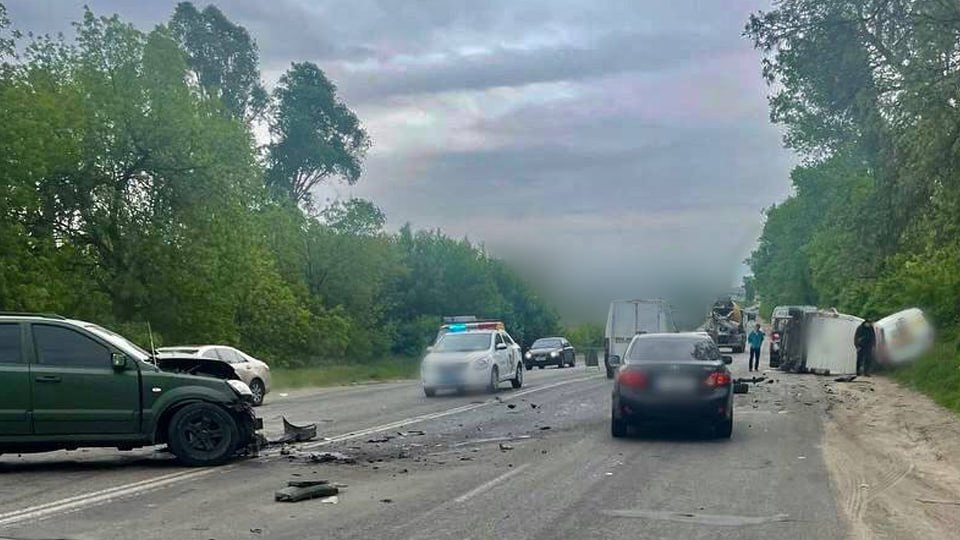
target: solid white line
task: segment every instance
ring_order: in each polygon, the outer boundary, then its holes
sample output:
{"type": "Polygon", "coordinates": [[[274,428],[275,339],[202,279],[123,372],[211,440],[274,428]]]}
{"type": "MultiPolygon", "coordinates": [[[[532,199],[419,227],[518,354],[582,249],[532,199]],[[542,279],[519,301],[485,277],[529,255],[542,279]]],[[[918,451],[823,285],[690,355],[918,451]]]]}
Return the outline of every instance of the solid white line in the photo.
{"type": "Polygon", "coordinates": [[[454,502],[459,504],[463,503],[476,496],[492,488],[513,476],[518,474],[531,465],[530,463],[526,463],[509,471],[498,477],[493,479],[454,499],[454,502]]]}
{"type": "MultiPolygon", "coordinates": [[[[237,464],[205,469],[183,471],[91,492],[2,514],[0,514],[0,527],[12,525],[26,521],[43,519],[51,516],[102,504],[119,497],[131,497],[173,484],[198,478],[216,472],[223,472],[236,468],[237,464]]],[[[400,428],[409,425],[466,412],[499,402],[492,399],[479,403],[471,404],[433,413],[426,414],[397,421],[307,444],[302,444],[299,448],[307,450],[400,428]]],[[[529,394],[595,378],[596,374],[562,381],[509,394],[501,398],[500,402],[512,400],[529,394]]],[[[280,453],[269,453],[263,456],[267,458],[278,456],[280,453]]],[[[524,467],[520,467],[509,473],[515,473],[524,467]]]]}

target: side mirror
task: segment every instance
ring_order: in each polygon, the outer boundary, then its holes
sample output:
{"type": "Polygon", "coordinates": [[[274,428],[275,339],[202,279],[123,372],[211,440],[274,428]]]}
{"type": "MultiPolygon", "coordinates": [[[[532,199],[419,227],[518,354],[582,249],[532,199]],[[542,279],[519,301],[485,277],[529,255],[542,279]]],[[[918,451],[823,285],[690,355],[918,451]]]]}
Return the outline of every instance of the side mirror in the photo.
{"type": "Polygon", "coordinates": [[[620,366],[621,362],[621,357],[616,355],[612,355],[608,357],[607,362],[610,367],[616,367],[620,366]]]}
{"type": "Polygon", "coordinates": [[[124,354],[115,352],[111,354],[111,363],[114,370],[119,371],[124,371],[127,367],[127,358],[124,354]]]}
{"type": "Polygon", "coordinates": [[[732,364],[733,360],[732,356],[726,355],[722,355],[721,357],[724,364],[728,365],[732,364]]]}
{"type": "Polygon", "coordinates": [[[496,350],[505,350],[508,348],[507,344],[503,343],[499,343],[497,344],[496,345],[496,350]]]}

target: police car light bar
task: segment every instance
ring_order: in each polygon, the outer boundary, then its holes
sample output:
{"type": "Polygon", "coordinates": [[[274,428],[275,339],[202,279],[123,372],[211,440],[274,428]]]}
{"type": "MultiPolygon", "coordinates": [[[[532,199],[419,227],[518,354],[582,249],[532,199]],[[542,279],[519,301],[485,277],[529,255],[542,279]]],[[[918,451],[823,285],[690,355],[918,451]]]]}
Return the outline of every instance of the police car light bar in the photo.
{"type": "Polygon", "coordinates": [[[454,332],[463,332],[471,330],[505,330],[505,326],[502,322],[494,321],[490,321],[486,322],[466,323],[447,324],[441,327],[441,331],[454,332]]]}

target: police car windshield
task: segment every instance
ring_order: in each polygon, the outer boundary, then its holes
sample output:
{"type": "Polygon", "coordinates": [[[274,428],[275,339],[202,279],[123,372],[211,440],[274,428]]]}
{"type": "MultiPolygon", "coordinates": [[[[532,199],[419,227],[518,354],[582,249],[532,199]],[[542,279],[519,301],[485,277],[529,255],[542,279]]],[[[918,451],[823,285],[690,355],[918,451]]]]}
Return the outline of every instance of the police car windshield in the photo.
{"type": "Polygon", "coordinates": [[[557,348],[561,347],[561,342],[557,339],[537,339],[533,344],[531,348],[537,349],[540,348],[557,348]]]}
{"type": "Polygon", "coordinates": [[[480,351],[489,349],[491,342],[492,334],[488,332],[480,333],[453,333],[445,334],[438,342],[433,350],[436,352],[463,352],[480,351]]]}
{"type": "Polygon", "coordinates": [[[635,341],[628,352],[625,362],[629,364],[656,362],[719,361],[721,356],[715,344],[710,339],[694,338],[686,339],[673,337],[661,339],[655,338],[642,338],[635,341]]]}

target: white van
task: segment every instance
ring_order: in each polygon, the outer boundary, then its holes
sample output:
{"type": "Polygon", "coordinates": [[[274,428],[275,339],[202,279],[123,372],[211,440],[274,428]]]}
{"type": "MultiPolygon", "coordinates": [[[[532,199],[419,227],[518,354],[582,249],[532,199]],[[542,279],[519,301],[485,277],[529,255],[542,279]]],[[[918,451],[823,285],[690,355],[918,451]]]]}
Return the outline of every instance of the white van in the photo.
{"type": "Polygon", "coordinates": [[[604,362],[599,367],[606,372],[607,378],[613,378],[616,367],[609,364],[609,357],[616,356],[622,358],[627,347],[635,335],[649,333],[675,332],[676,328],[671,316],[669,306],[664,300],[656,299],[634,299],[632,300],[616,300],[610,303],[606,325],[604,345],[605,349],[604,362]]]}
{"type": "Polygon", "coordinates": [[[933,328],[919,308],[910,308],[890,315],[879,320],[874,323],[878,341],[877,360],[882,363],[890,365],[902,364],[918,358],[932,346],[934,338],[933,328]]]}
{"type": "Polygon", "coordinates": [[[857,353],[854,343],[854,336],[863,319],[851,315],[839,313],[834,310],[828,311],[822,310],[807,315],[805,352],[805,369],[815,373],[831,375],[852,375],[857,373],[857,353]]]}

